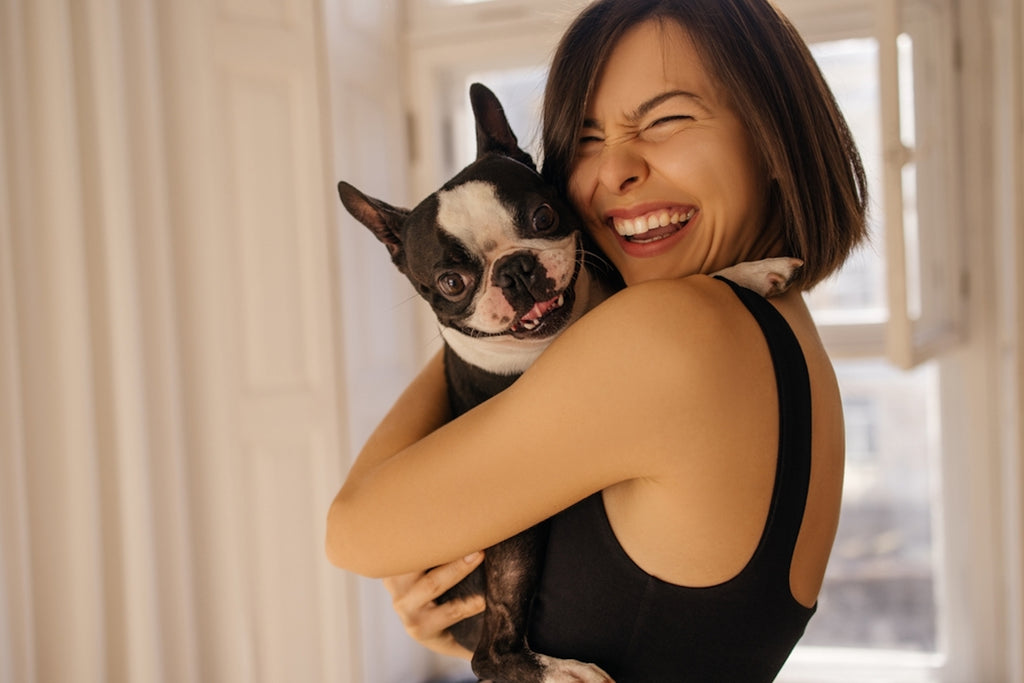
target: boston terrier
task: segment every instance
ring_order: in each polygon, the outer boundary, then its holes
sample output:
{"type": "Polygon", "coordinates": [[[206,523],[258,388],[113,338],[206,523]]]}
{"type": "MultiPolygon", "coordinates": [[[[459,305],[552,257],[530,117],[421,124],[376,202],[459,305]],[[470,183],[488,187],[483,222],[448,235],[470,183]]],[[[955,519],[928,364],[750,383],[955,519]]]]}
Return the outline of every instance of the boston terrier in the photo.
{"type": "MultiPolygon", "coordinates": [[[[344,181],[337,185],[343,206],[387,247],[393,262],[434,310],[445,343],[444,360],[452,412],[456,417],[509,386],[537,357],[561,331],[621,285],[613,269],[607,267],[587,240],[576,212],[540,176],[530,155],[521,149],[496,96],[482,84],[472,84],[469,95],[476,122],[477,159],[410,211],[368,196],[344,181]]],[[[599,683],[612,680],[595,665],[553,658],[531,651],[525,635],[546,534],[543,523],[487,550],[481,567],[436,602],[485,594],[486,612],[452,626],[451,632],[460,644],[473,652],[473,673],[497,683],[599,683]]],[[[772,259],[734,267],[719,273],[766,296],[782,292],[800,262],[794,259],[772,259]]]]}

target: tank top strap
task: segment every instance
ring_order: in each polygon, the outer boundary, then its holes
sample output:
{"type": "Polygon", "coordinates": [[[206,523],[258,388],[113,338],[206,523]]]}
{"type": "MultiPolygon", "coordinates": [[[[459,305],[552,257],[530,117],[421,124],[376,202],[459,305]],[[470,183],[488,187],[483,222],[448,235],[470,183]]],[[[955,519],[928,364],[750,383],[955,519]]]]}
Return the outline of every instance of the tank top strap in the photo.
{"type": "Polygon", "coordinates": [[[760,572],[770,572],[785,582],[788,596],[790,566],[803,518],[809,486],[811,463],[811,398],[809,377],[805,358],[796,336],[782,314],[763,297],[724,278],[716,277],[729,285],[757,321],[767,341],[776,377],[779,411],[779,445],[775,479],[769,514],[762,537],[751,563],[760,565],[760,572]]]}

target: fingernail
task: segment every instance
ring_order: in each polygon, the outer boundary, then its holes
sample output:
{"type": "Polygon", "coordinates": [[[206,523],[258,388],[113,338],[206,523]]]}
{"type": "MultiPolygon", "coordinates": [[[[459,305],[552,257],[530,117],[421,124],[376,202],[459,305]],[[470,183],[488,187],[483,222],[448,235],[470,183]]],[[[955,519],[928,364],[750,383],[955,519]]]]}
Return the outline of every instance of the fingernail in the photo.
{"type": "Polygon", "coordinates": [[[468,564],[471,564],[477,560],[480,556],[482,554],[480,550],[470,554],[464,557],[464,561],[468,564]]]}

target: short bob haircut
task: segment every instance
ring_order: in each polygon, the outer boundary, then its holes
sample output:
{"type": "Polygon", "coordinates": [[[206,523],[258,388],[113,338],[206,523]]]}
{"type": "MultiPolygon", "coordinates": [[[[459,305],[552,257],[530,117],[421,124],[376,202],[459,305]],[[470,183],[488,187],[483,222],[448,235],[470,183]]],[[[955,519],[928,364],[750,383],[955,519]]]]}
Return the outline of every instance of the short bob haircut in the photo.
{"type": "Polygon", "coordinates": [[[545,96],[543,119],[544,176],[564,194],[568,186],[587,105],[601,71],[617,41],[632,27],[649,20],[675,22],[686,30],[709,71],[745,123],[771,177],[771,214],[767,229],[783,229],[786,255],[803,259],[805,264],[793,285],[807,290],[836,271],[866,235],[867,188],[862,162],[846,122],[812,55],[794,27],[768,0],[598,0],[583,10],[562,38],[554,56],[545,96]]]}

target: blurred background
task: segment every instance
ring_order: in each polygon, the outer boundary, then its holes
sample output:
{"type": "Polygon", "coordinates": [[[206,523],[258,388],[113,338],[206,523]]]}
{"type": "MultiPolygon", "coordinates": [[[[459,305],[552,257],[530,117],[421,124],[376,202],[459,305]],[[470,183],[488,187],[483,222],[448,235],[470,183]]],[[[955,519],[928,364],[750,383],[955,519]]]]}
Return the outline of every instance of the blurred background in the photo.
{"type": "MultiPolygon", "coordinates": [[[[430,316],[372,236],[341,210],[334,187],[340,178],[395,204],[413,205],[476,154],[467,85],[481,80],[497,93],[522,144],[538,156],[539,104],[553,45],[582,2],[574,0],[3,0],[0,4],[0,683],[107,681],[416,683],[464,678],[466,666],[432,656],[407,639],[380,585],[331,568],[322,551],[325,513],[352,457],[382,414],[439,342],[430,316]]],[[[807,295],[841,379],[848,435],[843,517],[818,612],[780,681],[1024,683],[1024,425],[1024,199],[1024,1],[1009,0],[777,0],[808,41],[855,131],[871,180],[873,241],[841,273],[807,295]]]]}

